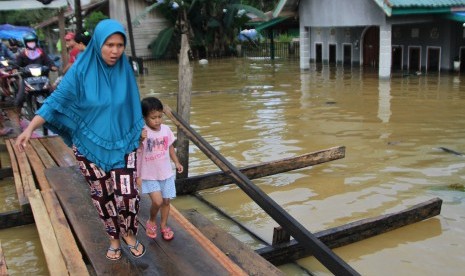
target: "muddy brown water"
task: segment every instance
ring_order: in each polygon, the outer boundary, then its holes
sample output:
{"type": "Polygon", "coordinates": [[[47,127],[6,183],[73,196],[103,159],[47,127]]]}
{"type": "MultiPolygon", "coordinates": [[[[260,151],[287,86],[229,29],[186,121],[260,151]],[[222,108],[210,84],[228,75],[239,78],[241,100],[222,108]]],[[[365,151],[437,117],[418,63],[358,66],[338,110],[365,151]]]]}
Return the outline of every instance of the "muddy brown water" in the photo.
{"type": "MultiPolygon", "coordinates": [[[[316,66],[307,71],[300,71],[298,61],[278,60],[229,59],[225,60],[210,60],[208,65],[193,64],[194,74],[190,123],[211,145],[233,164],[239,167],[295,156],[336,146],[346,146],[346,158],[312,167],[253,180],[264,191],[310,231],[315,232],[358,220],[401,210],[435,197],[444,199],[440,216],[334,250],[337,254],[362,275],[462,275],[465,268],[465,156],[452,154],[438,148],[443,147],[465,154],[465,76],[450,72],[431,75],[412,75],[397,73],[389,80],[379,80],[376,71],[356,67],[352,68],[316,66]]],[[[271,241],[273,229],[277,224],[235,184],[201,191],[202,197],[254,233],[258,238],[251,235],[193,196],[178,197],[172,203],[179,209],[194,208],[245,243],[256,249],[271,241]]],[[[36,229],[33,225],[0,231],[0,238],[11,275],[48,275],[36,229]]],[[[138,77],[142,96],[156,96],[175,110],[176,103],[178,64],[146,64],[149,74],[138,77]]],[[[279,268],[289,275],[332,275],[315,258],[309,257],[279,268]]],[[[189,167],[190,176],[219,170],[198,148],[191,144],[189,167]]],[[[0,184],[1,212],[17,208],[12,180],[5,179],[0,184]]]]}

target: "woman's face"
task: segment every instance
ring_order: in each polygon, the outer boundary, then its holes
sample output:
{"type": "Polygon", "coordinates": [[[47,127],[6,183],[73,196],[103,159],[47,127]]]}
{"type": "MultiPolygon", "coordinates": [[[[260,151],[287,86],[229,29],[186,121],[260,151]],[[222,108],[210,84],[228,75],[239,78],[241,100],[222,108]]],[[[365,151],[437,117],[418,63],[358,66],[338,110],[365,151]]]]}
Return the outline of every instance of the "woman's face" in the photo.
{"type": "Polygon", "coordinates": [[[116,63],[123,53],[125,48],[124,43],[124,39],[122,35],[117,33],[110,36],[107,39],[103,45],[101,49],[102,58],[108,65],[112,66],[116,63]]]}

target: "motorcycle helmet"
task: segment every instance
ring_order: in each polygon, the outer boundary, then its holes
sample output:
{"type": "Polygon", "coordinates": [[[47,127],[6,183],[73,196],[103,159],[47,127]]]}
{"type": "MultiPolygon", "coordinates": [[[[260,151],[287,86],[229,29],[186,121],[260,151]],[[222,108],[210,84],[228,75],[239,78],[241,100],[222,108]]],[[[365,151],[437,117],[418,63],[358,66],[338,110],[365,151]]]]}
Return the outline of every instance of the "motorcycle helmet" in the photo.
{"type": "Polygon", "coordinates": [[[32,33],[25,35],[23,38],[24,45],[28,48],[32,50],[36,47],[37,47],[38,42],[38,38],[35,34],[32,33]],[[34,47],[32,47],[28,46],[28,42],[35,42],[34,47]]]}

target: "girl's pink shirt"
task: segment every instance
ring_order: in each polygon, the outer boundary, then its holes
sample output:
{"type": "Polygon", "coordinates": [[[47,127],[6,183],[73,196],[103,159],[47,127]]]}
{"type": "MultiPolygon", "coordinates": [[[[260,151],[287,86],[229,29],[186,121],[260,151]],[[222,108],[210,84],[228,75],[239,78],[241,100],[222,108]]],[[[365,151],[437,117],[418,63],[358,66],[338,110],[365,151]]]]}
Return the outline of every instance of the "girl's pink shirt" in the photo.
{"type": "Polygon", "coordinates": [[[161,131],[155,131],[146,126],[143,128],[147,130],[147,137],[137,151],[137,176],[142,178],[144,180],[164,180],[169,178],[175,174],[170,161],[169,148],[175,140],[175,137],[173,133],[167,125],[162,124],[160,130],[161,131]]]}

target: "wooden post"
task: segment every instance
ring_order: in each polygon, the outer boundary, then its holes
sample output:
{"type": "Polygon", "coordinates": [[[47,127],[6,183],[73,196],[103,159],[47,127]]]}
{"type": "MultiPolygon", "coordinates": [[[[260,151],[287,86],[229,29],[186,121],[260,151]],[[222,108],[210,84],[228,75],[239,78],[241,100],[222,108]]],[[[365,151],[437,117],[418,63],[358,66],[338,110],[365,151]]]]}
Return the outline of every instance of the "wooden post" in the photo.
{"type": "Polygon", "coordinates": [[[61,46],[61,53],[62,67],[61,69],[65,68],[65,67],[68,63],[68,56],[65,41],[64,36],[65,38],[65,28],[64,9],[60,9],[58,14],[59,34],[61,46]]]}
{"type": "MultiPolygon", "coordinates": [[[[193,73],[190,64],[188,55],[190,48],[187,34],[183,32],[181,39],[181,49],[179,57],[179,73],[178,77],[179,83],[179,90],[177,100],[177,110],[183,120],[189,123],[190,117],[191,94],[192,86],[192,77],[193,73]]],[[[181,174],[177,173],[176,177],[177,179],[188,178],[189,149],[189,140],[185,133],[178,128],[177,135],[177,142],[176,146],[178,159],[185,169],[181,174]]]]}
{"type": "Polygon", "coordinates": [[[288,232],[300,243],[316,257],[319,261],[335,275],[361,275],[351,267],[343,260],[333,252],[307,229],[291,216],[287,212],[265,193],[254,184],[241,172],[229,162],[194,130],[178,115],[172,112],[168,106],[165,106],[164,111],[167,116],[175,123],[177,127],[183,131],[199,148],[205,154],[222,170],[227,174],[234,178],[237,185],[256,203],[281,226],[285,227],[288,232]]]}

